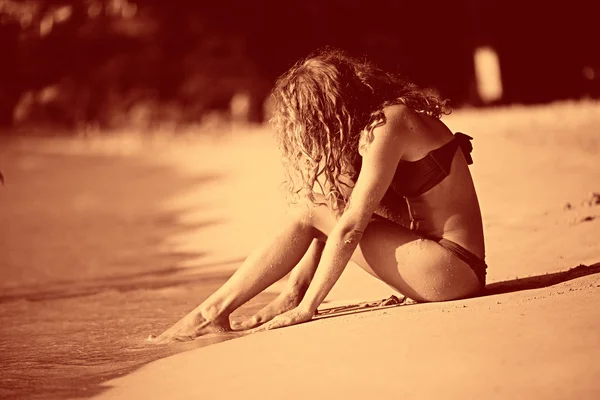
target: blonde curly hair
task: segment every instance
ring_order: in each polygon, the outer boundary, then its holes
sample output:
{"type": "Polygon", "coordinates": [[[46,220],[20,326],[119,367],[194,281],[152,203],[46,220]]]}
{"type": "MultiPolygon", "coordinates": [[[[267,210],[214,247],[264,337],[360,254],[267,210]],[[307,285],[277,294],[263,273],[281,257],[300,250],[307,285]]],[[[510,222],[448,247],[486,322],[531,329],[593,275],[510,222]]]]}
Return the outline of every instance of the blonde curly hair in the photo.
{"type": "Polygon", "coordinates": [[[285,184],[290,202],[296,203],[302,196],[315,203],[317,198],[315,189],[319,188],[329,205],[335,210],[343,211],[348,200],[344,187],[352,187],[354,182],[344,177],[354,177],[360,137],[363,133],[368,141],[373,139],[373,129],[386,123],[384,108],[393,105],[402,104],[416,111],[438,118],[449,112],[446,102],[399,76],[383,71],[364,59],[355,59],[339,49],[325,48],[298,62],[288,71],[278,79],[272,92],[274,107],[272,121],[281,152],[286,176],[285,184]]]}

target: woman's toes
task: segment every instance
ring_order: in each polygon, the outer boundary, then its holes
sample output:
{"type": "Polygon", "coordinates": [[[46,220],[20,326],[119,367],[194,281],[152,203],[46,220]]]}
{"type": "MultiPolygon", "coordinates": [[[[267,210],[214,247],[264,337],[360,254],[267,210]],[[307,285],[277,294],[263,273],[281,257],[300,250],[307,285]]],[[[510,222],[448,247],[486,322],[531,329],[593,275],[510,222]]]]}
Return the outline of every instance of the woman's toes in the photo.
{"type": "Polygon", "coordinates": [[[237,330],[245,330],[253,328],[260,324],[260,318],[256,315],[253,316],[243,321],[236,323],[234,329],[237,330]]]}
{"type": "Polygon", "coordinates": [[[267,322],[268,322],[278,315],[279,315],[296,307],[299,303],[301,298],[296,291],[292,291],[288,292],[283,292],[275,299],[256,314],[245,320],[232,324],[232,328],[235,330],[247,330],[252,329],[267,322]]]}

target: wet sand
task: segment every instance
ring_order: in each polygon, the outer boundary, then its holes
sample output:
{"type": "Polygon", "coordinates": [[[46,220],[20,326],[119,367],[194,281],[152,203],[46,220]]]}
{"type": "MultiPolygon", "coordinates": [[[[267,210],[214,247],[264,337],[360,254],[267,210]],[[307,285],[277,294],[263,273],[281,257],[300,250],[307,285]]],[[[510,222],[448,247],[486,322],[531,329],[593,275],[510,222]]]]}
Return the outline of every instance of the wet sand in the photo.
{"type": "MultiPolygon", "coordinates": [[[[224,282],[240,260],[240,255],[216,260],[208,247],[199,246],[184,249],[177,246],[176,237],[225,223],[206,208],[207,216],[189,221],[183,217],[186,210],[170,207],[168,203],[191,188],[202,188],[226,178],[215,172],[184,175],[168,163],[157,160],[154,155],[137,152],[122,153],[126,143],[106,148],[88,147],[82,139],[54,138],[4,141],[0,143],[0,167],[5,177],[5,186],[0,187],[0,308],[0,398],[55,399],[77,396],[87,397],[102,391],[100,384],[108,379],[125,374],[146,363],[190,348],[149,346],[143,341],[151,333],[159,333],[224,282]]],[[[240,313],[250,313],[272,297],[266,294],[240,313]]],[[[191,349],[226,339],[213,337],[196,341],[191,349]]]]}

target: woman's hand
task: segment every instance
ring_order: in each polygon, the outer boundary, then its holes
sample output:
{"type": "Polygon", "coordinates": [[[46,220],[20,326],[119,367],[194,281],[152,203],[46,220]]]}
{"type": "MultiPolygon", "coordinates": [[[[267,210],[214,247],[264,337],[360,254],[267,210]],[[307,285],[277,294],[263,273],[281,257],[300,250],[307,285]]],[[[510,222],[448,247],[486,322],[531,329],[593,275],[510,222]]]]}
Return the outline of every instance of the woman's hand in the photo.
{"type": "Polygon", "coordinates": [[[277,316],[267,323],[254,330],[256,332],[275,329],[298,324],[306,322],[311,320],[314,314],[315,313],[299,307],[295,308],[277,316]]]}

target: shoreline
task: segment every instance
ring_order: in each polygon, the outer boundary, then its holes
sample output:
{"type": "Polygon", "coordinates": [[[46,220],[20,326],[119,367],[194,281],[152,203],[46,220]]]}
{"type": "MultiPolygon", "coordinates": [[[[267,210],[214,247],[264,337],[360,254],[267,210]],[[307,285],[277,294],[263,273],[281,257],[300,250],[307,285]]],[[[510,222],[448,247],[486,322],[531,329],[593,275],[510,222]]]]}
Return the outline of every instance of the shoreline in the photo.
{"type": "Polygon", "coordinates": [[[545,288],[450,302],[403,306],[327,318],[288,328],[255,334],[156,361],[128,376],[105,383],[106,392],[97,399],[125,399],[139,396],[147,399],[230,398],[276,398],[303,399],[308,396],[319,399],[406,396],[423,399],[452,399],[475,398],[504,399],[536,398],[551,399],[574,398],[594,398],[600,391],[596,378],[600,367],[595,361],[600,354],[600,310],[595,306],[600,286],[597,274],[556,285],[549,291],[545,288]]]}

